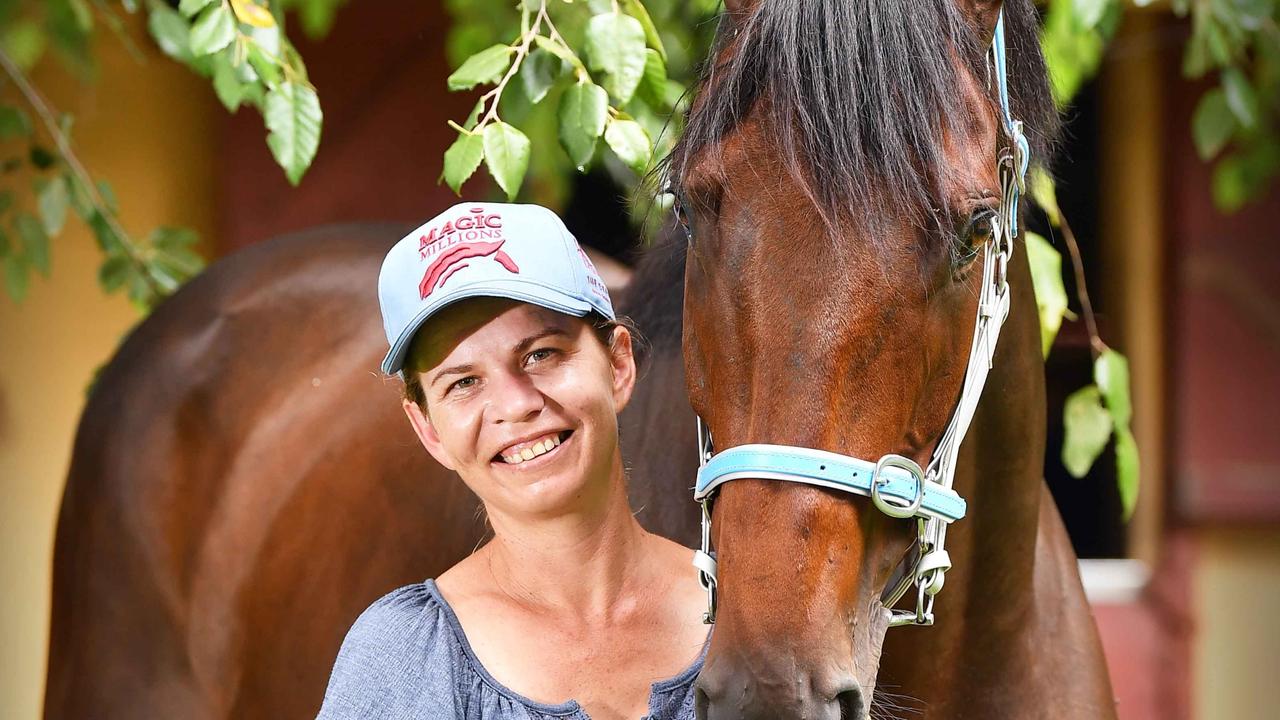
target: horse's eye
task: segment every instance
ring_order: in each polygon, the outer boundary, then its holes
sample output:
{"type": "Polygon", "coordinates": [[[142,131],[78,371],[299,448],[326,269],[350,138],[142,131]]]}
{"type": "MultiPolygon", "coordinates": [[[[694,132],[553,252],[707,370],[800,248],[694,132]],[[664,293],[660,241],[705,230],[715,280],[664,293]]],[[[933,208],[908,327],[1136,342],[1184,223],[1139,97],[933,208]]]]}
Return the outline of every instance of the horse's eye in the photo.
{"type": "Polygon", "coordinates": [[[958,232],[952,250],[952,258],[954,267],[963,268],[973,261],[988,242],[992,241],[995,229],[996,212],[987,208],[983,208],[972,213],[968,220],[958,232]]]}
{"type": "Polygon", "coordinates": [[[674,201],[673,208],[677,223],[683,231],[688,242],[692,244],[693,238],[693,218],[688,214],[687,207],[688,207],[686,199],[683,194],[678,188],[673,191],[674,201]]]}

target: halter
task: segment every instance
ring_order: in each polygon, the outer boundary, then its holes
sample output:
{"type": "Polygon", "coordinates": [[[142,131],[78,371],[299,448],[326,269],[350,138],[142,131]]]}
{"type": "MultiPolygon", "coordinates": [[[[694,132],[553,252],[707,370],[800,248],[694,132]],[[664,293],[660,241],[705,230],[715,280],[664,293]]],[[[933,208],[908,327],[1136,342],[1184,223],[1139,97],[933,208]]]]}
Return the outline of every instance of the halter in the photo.
{"type": "Polygon", "coordinates": [[[717,604],[716,561],[711,549],[711,499],[722,484],[740,478],[766,479],[800,483],[870,497],[875,507],[890,517],[917,520],[917,540],[897,579],[881,596],[882,605],[891,611],[890,625],[933,625],[933,600],[943,586],[951,561],[944,547],[947,525],[964,517],[967,503],[952,489],[959,448],[971,422],[991,365],[999,334],[1009,310],[1007,266],[1017,232],[1018,199],[1024,190],[1030,152],[1020,121],[1014,120],[1009,108],[1003,15],[999,14],[991,48],[1003,126],[1011,144],[998,158],[1002,195],[992,239],[984,248],[982,288],[964,385],[954,413],[925,470],[904,455],[887,454],[875,462],[817,449],[771,444],[748,444],[714,453],[710,431],[699,417],[697,421],[699,464],[693,499],[700,503],[702,520],[701,545],[693,561],[709,600],[704,622],[714,624],[717,604]],[[917,588],[915,611],[892,608],[913,584],[917,588]]]}

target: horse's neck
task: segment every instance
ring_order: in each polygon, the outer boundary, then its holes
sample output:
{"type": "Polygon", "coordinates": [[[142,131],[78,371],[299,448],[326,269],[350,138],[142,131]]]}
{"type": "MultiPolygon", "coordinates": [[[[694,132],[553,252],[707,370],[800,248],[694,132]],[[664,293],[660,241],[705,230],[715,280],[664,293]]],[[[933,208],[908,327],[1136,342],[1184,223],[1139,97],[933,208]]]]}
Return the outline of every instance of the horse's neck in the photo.
{"type": "Polygon", "coordinates": [[[947,547],[954,564],[936,601],[934,628],[891,630],[888,635],[879,678],[883,691],[918,699],[930,718],[970,717],[999,718],[1113,717],[1111,696],[1097,634],[1079,582],[1074,553],[1042,480],[1045,439],[1045,393],[1037,311],[1024,252],[1011,265],[1012,308],[979,407],[964,444],[957,470],[956,488],[969,502],[969,515],[948,530],[947,547]]]}

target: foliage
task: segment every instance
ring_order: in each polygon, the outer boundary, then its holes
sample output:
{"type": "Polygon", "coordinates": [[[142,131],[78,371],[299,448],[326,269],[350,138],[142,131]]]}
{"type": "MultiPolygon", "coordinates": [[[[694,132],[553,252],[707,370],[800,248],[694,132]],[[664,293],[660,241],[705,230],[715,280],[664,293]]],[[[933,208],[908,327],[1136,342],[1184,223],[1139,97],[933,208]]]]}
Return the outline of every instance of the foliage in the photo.
{"type": "MultiPolygon", "coordinates": [[[[1130,428],[1132,410],[1127,358],[1104,343],[1098,333],[1085,284],[1082,265],[1071,229],[1057,202],[1053,180],[1038,168],[1028,180],[1032,198],[1065,241],[1070,252],[1082,309],[1094,356],[1093,374],[1094,382],[1071,393],[1064,405],[1064,437],[1061,461],[1068,472],[1079,479],[1085,476],[1113,437],[1116,451],[1116,475],[1125,519],[1130,518],[1135,508],[1139,484],[1139,463],[1136,441],[1130,428]]],[[[1062,256],[1041,236],[1028,231],[1026,245],[1039,312],[1043,346],[1046,357],[1064,317],[1070,314],[1062,278],[1062,256]]]]}
{"type": "Polygon", "coordinates": [[[640,0],[526,0],[450,0],[447,5],[455,21],[448,38],[448,55],[457,69],[448,79],[449,90],[466,91],[485,86],[472,113],[462,124],[452,123],[459,136],[446,153],[442,178],[455,192],[482,164],[510,199],[516,197],[526,176],[534,179],[526,199],[552,205],[563,204],[571,175],[600,165],[624,187],[629,187],[668,151],[679,134],[686,88],[709,45],[719,1],[640,0]],[[518,152],[507,152],[510,142],[518,152]]]}
{"type": "Polygon", "coordinates": [[[106,180],[95,180],[76,155],[72,138],[73,117],[52,107],[27,74],[48,55],[83,82],[92,82],[97,72],[91,48],[95,31],[105,28],[141,62],[145,59],[126,31],[121,13],[147,12],[147,29],[159,50],[211,81],[213,92],[229,111],[247,105],[262,111],[268,132],[267,145],[291,182],[298,183],[318,149],[322,116],[315,89],[308,83],[303,61],[281,30],[284,9],[296,7],[305,32],[312,35],[325,33],[341,0],[183,0],[171,4],[157,0],[124,0],[117,5],[106,0],[0,0],[0,130],[5,150],[1,173],[10,174],[27,167],[33,177],[27,194],[8,189],[0,192],[0,254],[6,291],[16,302],[24,298],[33,272],[49,276],[51,242],[64,230],[69,209],[91,230],[103,254],[98,280],[105,292],[122,291],[142,311],[152,307],[204,267],[195,247],[199,239],[189,229],[156,227],[143,238],[133,237],[122,225],[115,196],[106,180]],[[10,146],[25,148],[11,155],[10,146]]]}
{"type": "MultiPolygon", "coordinates": [[[[1182,74],[1189,79],[1215,79],[1215,84],[1202,93],[1189,128],[1201,159],[1214,162],[1212,189],[1216,206],[1225,212],[1235,211],[1265,191],[1280,171],[1280,4],[1276,0],[1171,0],[1171,8],[1178,16],[1191,18],[1191,35],[1183,53],[1182,74]]],[[[1055,97],[1064,107],[1081,87],[1099,68],[1106,46],[1119,24],[1128,3],[1118,0],[1048,0],[1042,43],[1051,72],[1055,97]]],[[[1131,0],[1138,7],[1152,5],[1154,0],[1131,0]]]]}

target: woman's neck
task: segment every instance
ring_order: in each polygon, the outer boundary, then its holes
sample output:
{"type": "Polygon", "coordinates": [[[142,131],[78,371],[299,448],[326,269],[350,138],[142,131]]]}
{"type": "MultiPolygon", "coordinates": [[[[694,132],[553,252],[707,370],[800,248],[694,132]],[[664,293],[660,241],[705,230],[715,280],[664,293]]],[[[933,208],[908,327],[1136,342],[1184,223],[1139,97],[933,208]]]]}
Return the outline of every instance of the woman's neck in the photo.
{"type": "Polygon", "coordinates": [[[615,461],[607,488],[598,498],[559,516],[530,519],[507,516],[491,518],[495,529],[495,538],[481,550],[488,564],[495,588],[521,603],[554,611],[607,621],[616,612],[625,610],[634,589],[644,586],[653,553],[646,551],[652,538],[636,521],[627,501],[621,459],[615,461]]]}

